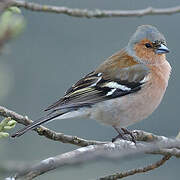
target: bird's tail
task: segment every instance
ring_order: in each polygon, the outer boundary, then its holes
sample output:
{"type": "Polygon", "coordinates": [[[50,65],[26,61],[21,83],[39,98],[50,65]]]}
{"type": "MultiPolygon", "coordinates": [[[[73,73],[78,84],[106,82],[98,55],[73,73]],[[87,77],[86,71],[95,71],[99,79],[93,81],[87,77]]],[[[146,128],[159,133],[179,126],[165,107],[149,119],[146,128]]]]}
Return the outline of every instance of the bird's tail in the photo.
{"type": "Polygon", "coordinates": [[[47,122],[57,117],[62,115],[63,114],[65,113],[57,113],[53,114],[53,112],[51,115],[51,113],[47,115],[46,116],[41,118],[37,120],[25,127],[21,129],[15,133],[10,136],[13,138],[18,137],[22,135],[28,131],[32,129],[38,128],[36,127],[47,122]]]}

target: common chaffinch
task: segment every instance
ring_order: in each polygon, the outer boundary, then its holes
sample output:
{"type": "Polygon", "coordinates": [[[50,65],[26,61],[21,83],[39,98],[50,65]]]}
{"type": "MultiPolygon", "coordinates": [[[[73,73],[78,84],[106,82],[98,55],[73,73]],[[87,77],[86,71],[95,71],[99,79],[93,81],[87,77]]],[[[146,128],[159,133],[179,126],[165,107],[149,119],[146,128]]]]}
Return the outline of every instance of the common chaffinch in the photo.
{"type": "Polygon", "coordinates": [[[85,117],[96,120],[104,124],[112,126],[118,131],[119,135],[114,140],[118,137],[123,138],[123,134],[119,131],[122,129],[124,134],[129,133],[133,137],[131,133],[126,129],[126,127],[146,118],[155,110],[160,103],[167,87],[171,69],[170,65],[166,59],[166,55],[164,55],[170,51],[167,47],[165,38],[154,26],[148,25],[143,25],[138,27],[136,31],[129,40],[128,44],[125,48],[114,54],[105,61],[96,69],[81,79],[70,88],[67,91],[64,96],[45,110],[49,112],[46,116],[36,121],[17,132],[12,137],[20,136],[25,133],[25,132],[51,120],[58,119],[63,119],[79,117],[85,117]]]}

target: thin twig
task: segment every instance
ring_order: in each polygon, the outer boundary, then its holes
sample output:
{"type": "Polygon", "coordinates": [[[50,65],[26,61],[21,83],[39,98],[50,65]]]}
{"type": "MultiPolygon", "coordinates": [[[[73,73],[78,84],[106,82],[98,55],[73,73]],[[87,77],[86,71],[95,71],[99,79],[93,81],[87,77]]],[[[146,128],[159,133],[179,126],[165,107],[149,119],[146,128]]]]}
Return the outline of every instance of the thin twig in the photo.
{"type": "Polygon", "coordinates": [[[115,180],[123,178],[129,176],[140,173],[144,173],[155,169],[160,167],[161,166],[168,160],[171,158],[171,155],[164,155],[166,156],[162,156],[164,157],[158,161],[154,163],[141,168],[138,168],[126,171],[127,172],[118,173],[112,174],[114,175],[110,175],[103,177],[99,178],[98,180],[115,180]]]}
{"type": "Polygon", "coordinates": [[[54,13],[63,14],[75,17],[95,18],[100,18],[119,17],[137,17],[149,15],[172,15],[170,14],[180,13],[180,6],[177,6],[169,8],[157,8],[149,7],[144,9],[134,10],[102,10],[98,9],[92,10],[84,9],[70,8],[62,6],[59,6],[43,5],[31,2],[28,2],[20,0],[11,0],[11,5],[25,8],[25,9],[33,11],[47,12],[54,13]]]}
{"type": "MultiPolygon", "coordinates": [[[[59,141],[63,143],[67,143],[76,145],[81,147],[96,144],[100,144],[104,143],[104,142],[88,140],[83,139],[76,136],[74,136],[66,135],[62,133],[58,133],[47,128],[42,126],[39,127],[41,128],[34,129],[39,135],[44,136],[49,139],[56,141],[59,141]]],[[[4,107],[0,106],[0,116],[6,117],[10,117],[19,123],[24,125],[28,125],[33,122],[33,121],[28,118],[27,116],[23,116],[19,114],[4,107]]]]}

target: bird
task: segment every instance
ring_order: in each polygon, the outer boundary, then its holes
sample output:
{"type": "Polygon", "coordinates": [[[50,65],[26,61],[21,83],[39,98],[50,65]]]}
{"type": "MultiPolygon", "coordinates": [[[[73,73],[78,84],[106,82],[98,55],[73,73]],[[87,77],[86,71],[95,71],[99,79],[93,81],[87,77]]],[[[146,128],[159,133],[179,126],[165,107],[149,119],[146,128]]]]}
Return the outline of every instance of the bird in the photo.
{"type": "Polygon", "coordinates": [[[62,97],[56,102],[45,109],[47,113],[45,116],[35,121],[31,124],[16,132],[12,137],[17,137],[22,135],[26,132],[37,127],[42,124],[57,119],[63,119],[80,117],[85,118],[94,119],[103,124],[111,126],[118,132],[118,135],[112,139],[113,143],[117,138],[124,138],[124,134],[128,134],[132,137],[132,141],[135,142],[132,133],[127,128],[127,127],[144,119],[153,113],[160,103],[165,93],[171,72],[171,67],[169,63],[166,59],[166,54],[170,51],[167,46],[166,40],[164,36],[155,26],[149,25],[139,25],[136,30],[129,40],[126,47],[117,52],[108,58],[94,70],[78,81],[68,89],[63,97],[62,97]]]}

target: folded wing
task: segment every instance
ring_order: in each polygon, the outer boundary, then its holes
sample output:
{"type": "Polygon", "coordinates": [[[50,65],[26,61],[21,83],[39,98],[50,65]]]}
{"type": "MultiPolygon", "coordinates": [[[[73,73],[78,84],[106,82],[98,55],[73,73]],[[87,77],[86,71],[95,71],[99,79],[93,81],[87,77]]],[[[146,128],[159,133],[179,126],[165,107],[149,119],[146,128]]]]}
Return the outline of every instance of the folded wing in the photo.
{"type": "Polygon", "coordinates": [[[45,111],[51,110],[54,111],[61,110],[65,109],[74,110],[78,109],[82,107],[89,107],[96,103],[104,101],[109,99],[116,98],[127,95],[127,94],[134,93],[140,90],[145,82],[146,76],[147,78],[148,72],[147,67],[141,64],[137,64],[127,68],[118,69],[115,76],[112,79],[112,76],[109,76],[103,72],[92,72],[83,78],[71,87],[61,99],[47,108],[45,111]]]}

